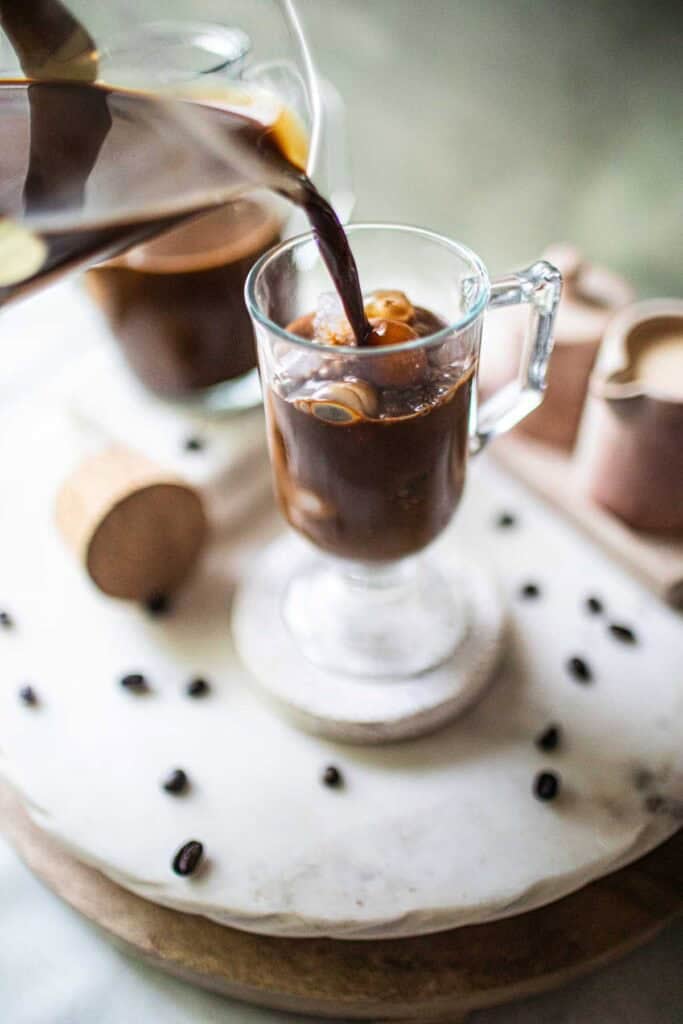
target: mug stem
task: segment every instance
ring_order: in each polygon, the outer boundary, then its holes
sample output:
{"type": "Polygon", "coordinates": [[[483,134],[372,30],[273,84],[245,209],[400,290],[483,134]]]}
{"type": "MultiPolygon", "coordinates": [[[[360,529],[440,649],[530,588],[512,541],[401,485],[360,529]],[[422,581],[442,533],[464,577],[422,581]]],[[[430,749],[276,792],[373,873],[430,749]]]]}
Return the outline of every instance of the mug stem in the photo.
{"type": "Polygon", "coordinates": [[[334,672],[354,676],[400,679],[425,672],[441,663],[453,654],[465,632],[465,609],[439,571],[425,557],[413,557],[394,562],[369,564],[322,558],[316,560],[291,580],[284,596],[283,617],[300,650],[313,663],[334,672]]]}

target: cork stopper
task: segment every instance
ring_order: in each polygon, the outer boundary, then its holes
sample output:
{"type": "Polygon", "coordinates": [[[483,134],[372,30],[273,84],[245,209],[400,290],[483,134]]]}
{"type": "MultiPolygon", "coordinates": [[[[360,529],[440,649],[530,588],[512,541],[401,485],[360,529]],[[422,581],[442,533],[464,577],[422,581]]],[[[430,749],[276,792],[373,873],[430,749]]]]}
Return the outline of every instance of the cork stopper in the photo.
{"type": "Polygon", "coordinates": [[[109,596],[142,601],[157,593],[167,593],[177,588],[189,575],[196,562],[207,535],[207,521],[200,496],[190,485],[136,452],[119,445],[113,445],[87,457],[63,483],[56,500],[56,522],[65,542],[74,553],[98,588],[109,596]]]}

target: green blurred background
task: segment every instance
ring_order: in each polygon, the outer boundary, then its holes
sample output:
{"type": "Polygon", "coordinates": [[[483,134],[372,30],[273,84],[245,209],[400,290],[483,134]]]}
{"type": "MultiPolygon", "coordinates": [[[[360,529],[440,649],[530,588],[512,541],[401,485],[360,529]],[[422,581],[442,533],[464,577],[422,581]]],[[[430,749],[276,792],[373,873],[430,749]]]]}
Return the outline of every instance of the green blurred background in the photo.
{"type": "Polygon", "coordinates": [[[358,218],[398,219],[427,225],[468,242],[496,273],[530,260],[550,241],[568,239],[630,276],[644,294],[681,294],[683,272],[683,4],[541,0],[343,0],[299,0],[320,69],[339,87],[348,104],[358,218]]]}
{"type": "MultiPolygon", "coordinates": [[[[347,104],[356,197],[355,219],[394,219],[424,225],[452,235],[474,247],[495,274],[534,258],[548,242],[567,239],[631,277],[643,294],[680,295],[683,278],[683,3],[573,0],[297,0],[319,71],[337,85],[347,104]]],[[[191,4],[168,1],[166,5],[221,20],[229,13],[230,0],[209,0],[191,4]]]]}

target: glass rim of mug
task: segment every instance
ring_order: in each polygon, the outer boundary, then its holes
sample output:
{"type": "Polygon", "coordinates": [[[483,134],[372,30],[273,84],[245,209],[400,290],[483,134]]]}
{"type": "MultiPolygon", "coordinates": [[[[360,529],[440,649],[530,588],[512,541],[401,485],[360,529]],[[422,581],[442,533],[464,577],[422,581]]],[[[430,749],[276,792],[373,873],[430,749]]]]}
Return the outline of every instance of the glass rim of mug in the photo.
{"type": "MultiPolygon", "coordinates": [[[[490,279],[486,268],[479,256],[468,247],[432,230],[412,225],[389,222],[358,222],[344,226],[347,235],[359,234],[366,231],[399,232],[419,237],[435,244],[468,263],[472,271],[471,280],[476,282],[477,292],[470,309],[460,319],[451,322],[435,333],[390,346],[391,353],[417,350],[437,344],[457,332],[464,330],[479,318],[487,307],[490,296],[490,279]]],[[[388,347],[368,347],[328,344],[303,338],[288,331],[272,320],[261,310],[256,295],[256,288],[259,277],[274,262],[288,252],[303,245],[314,243],[314,231],[307,231],[284,241],[266,252],[252,267],[246,279],[244,292],[246,305],[251,316],[260,325],[280,339],[304,349],[331,354],[352,356],[356,358],[380,358],[388,355],[388,347]]]]}

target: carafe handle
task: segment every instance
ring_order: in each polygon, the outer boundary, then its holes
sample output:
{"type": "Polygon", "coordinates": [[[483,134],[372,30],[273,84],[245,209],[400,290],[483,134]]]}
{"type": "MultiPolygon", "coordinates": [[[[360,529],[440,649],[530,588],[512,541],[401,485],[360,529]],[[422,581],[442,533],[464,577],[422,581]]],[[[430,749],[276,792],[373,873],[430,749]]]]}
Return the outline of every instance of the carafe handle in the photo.
{"type": "Polygon", "coordinates": [[[562,279],[558,269],[546,261],[538,261],[526,269],[506,275],[491,284],[489,307],[494,308],[525,304],[531,307],[525,342],[516,379],[505,385],[481,404],[475,413],[475,425],[470,441],[470,454],[476,454],[494,437],[509,430],[541,404],[546,384],[547,372],[553,345],[553,325],[561,293],[562,279]]]}
{"type": "Polygon", "coordinates": [[[325,78],[320,81],[323,115],[323,152],[321,156],[320,167],[313,170],[319,175],[317,183],[330,202],[344,225],[350,220],[355,204],[355,200],[348,143],[348,130],[345,103],[335,86],[325,78]]]}

